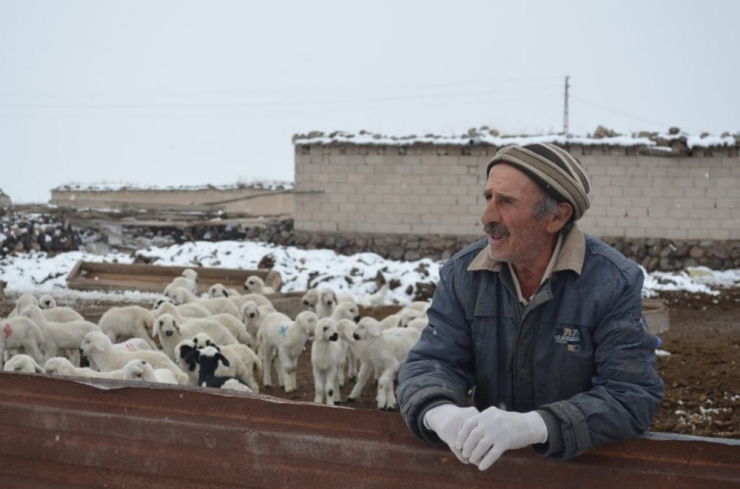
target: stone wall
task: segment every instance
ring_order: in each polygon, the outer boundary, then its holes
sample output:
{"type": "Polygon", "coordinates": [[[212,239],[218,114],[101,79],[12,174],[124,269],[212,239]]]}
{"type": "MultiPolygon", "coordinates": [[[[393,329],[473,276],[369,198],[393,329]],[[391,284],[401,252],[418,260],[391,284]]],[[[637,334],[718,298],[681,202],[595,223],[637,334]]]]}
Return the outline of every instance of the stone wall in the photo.
{"type": "MultiPolygon", "coordinates": [[[[131,237],[160,241],[165,237],[171,244],[193,241],[253,240],[284,246],[293,246],[303,249],[329,249],[345,255],[367,252],[374,252],[385,258],[402,261],[415,261],[420,259],[445,260],[466,246],[480,239],[480,235],[455,236],[451,235],[407,235],[395,233],[367,233],[311,232],[295,230],[293,219],[265,220],[261,225],[245,226],[225,226],[214,220],[213,224],[188,227],[163,227],[129,226],[123,229],[131,237]]],[[[667,271],[681,270],[687,267],[701,265],[717,270],[740,269],[740,241],[709,241],[611,237],[605,241],[650,271],[660,270],[667,271]]],[[[98,234],[68,224],[64,215],[34,214],[33,219],[25,215],[9,212],[0,218],[0,257],[34,250],[52,253],[76,250],[105,238],[98,234]]]]}
{"type": "Polygon", "coordinates": [[[294,201],[291,189],[270,189],[246,187],[221,188],[215,187],[200,187],[193,189],[184,188],[164,189],[148,189],[126,188],[112,190],[80,189],[63,187],[52,190],[50,203],[62,207],[80,209],[84,208],[99,209],[121,209],[137,207],[152,208],[185,208],[205,212],[221,211],[233,214],[256,216],[281,216],[292,215],[294,211],[294,201]]]}
{"type": "MultiPolygon", "coordinates": [[[[358,144],[323,140],[297,139],[295,143],[295,220],[298,231],[432,235],[478,235],[482,233],[479,218],[484,205],[483,193],[486,164],[501,146],[479,143],[473,138],[468,145],[397,141],[358,144]]],[[[583,230],[595,236],[631,239],[662,239],[689,242],[740,240],[740,161],[737,142],[716,146],[687,148],[685,139],[669,140],[670,146],[663,148],[592,141],[566,140],[558,142],[582,161],[591,180],[591,207],[579,224],[583,230]]]]}

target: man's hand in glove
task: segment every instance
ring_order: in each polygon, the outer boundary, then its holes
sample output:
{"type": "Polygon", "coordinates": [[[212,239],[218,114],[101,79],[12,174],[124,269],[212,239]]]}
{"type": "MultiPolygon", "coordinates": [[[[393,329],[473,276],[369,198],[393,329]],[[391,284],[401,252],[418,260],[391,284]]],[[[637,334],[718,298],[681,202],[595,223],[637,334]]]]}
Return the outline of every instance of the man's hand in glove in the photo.
{"type": "Polygon", "coordinates": [[[466,421],[480,414],[478,410],[474,407],[461,408],[451,403],[447,403],[433,407],[426,412],[424,416],[424,425],[429,429],[435,432],[441,440],[445,442],[460,461],[467,464],[469,462],[461,457],[461,450],[456,448],[455,444],[461,428],[466,421]]]}
{"type": "Polygon", "coordinates": [[[481,471],[489,468],[506,450],[522,448],[533,444],[546,442],[548,438],[547,429],[542,417],[534,411],[525,413],[509,412],[491,406],[475,417],[467,419],[460,429],[455,442],[455,448],[460,451],[463,459],[478,466],[481,471]]]}

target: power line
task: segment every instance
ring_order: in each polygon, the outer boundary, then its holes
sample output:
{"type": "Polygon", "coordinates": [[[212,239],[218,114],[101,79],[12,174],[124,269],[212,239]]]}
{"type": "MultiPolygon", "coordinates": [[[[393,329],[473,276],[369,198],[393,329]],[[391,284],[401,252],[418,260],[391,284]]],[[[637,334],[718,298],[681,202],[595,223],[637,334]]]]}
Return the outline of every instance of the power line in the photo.
{"type": "Polygon", "coordinates": [[[432,99],[494,95],[507,95],[525,92],[533,93],[554,90],[556,85],[533,87],[524,87],[502,90],[488,90],[476,92],[454,92],[411,95],[398,95],[360,98],[278,101],[253,102],[191,103],[154,103],[150,104],[110,103],[23,103],[16,102],[6,103],[0,102],[0,108],[13,109],[112,109],[139,110],[174,109],[224,109],[267,108],[285,106],[325,104],[371,103],[393,102],[411,100],[427,100],[432,99]]]}
{"type": "Polygon", "coordinates": [[[669,127],[669,125],[662,122],[659,122],[648,119],[630,114],[617,110],[600,105],[583,99],[579,97],[575,97],[571,96],[573,100],[605,111],[610,112],[635,120],[652,124],[660,125],[665,127],[669,127]]]}

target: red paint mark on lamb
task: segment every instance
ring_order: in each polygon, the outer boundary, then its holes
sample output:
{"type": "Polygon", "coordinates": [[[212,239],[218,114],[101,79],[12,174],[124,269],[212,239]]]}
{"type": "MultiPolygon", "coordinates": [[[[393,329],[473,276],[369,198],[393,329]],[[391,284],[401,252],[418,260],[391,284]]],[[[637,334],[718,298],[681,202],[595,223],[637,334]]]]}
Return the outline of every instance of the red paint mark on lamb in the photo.
{"type": "Polygon", "coordinates": [[[3,328],[3,334],[5,339],[8,339],[13,334],[13,330],[10,324],[6,322],[3,328]]]}

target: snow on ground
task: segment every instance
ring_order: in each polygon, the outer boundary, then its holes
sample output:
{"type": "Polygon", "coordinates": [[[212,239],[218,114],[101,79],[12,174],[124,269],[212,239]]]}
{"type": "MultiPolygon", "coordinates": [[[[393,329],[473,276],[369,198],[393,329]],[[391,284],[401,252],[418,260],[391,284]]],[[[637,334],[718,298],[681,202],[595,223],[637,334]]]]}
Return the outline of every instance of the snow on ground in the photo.
{"type": "MultiPolygon", "coordinates": [[[[275,261],[274,270],[280,272],[284,284],[281,292],[304,291],[314,284],[330,285],[339,291],[352,293],[358,302],[376,291],[375,277],[379,271],[387,281],[397,279],[401,285],[387,292],[385,303],[407,304],[414,295],[406,292],[418,282],[436,283],[442,263],[427,259],[411,262],[388,260],[374,253],[362,253],[350,256],[339,255],[329,250],[305,250],[249,241],[223,241],[219,242],[195,242],[163,247],[150,247],[136,252],[153,260],[153,264],[165,266],[193,266],[244,269],[255,269],[264,256],[271,255],[275,261]]],[[[114,263],[133,263],[134,257],[127,254],[114,252],[103,255],[77,251],[49,257],[43,251],[6,257],[0,260],[0,280],[7,282],[6,292],[11,295],[27,292],[46,292],[58,296],[89,298],[112,295],[110,294],[67,290],[66,277],[79,260],[114,263]]],[[[643,297],[655,296],[657,292],[682,290],[695,293],[718,294],[720,288],[740,287],[740,270],[714,271],[704,267],[695,267],[676,273],[659,272],[645,273],[643,297]]],[[[147,300],[156,298],[156,294],[129,291],[122,294],[132,300],[147,300]]]]}

